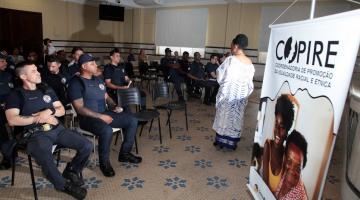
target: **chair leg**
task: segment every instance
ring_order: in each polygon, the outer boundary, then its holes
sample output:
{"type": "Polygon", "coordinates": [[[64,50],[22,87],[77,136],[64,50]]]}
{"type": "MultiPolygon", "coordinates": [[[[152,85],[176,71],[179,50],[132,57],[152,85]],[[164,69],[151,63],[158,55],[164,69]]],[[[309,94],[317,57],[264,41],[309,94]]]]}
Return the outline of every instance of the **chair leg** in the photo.
{"type": "Polygon", "coordinates": [[[117,141],[119,136],[119,132],[120,131],[116,132],[116,137],[115,138],[114,145],[118,144],[117,143],[117,141]]]}
{"type": "Polygon", "coordinates": [[[171,123],[170,116],[171,118],[171,111],[172,110],[168,111],[168,125],[169,129],[170,139],[172,139],[171,123]]]}
{"type": "Polygon", "coordinates": [[[57,154],[57,159],[56,163],[57,167],[59,167],[60,159],[60,155],[61,151],[59,148],[57,154]]]}
{"type": "Polygon", "coordinates": [[[137,139],[135,135],[135,144],[136,154],[138,154],[138,150],[137,139]]]}
{"type": "Polygon", "coordinates": [[[141,126],[141,128],[139,136],[141,137],[144,125],[143,123],[141,126]]]}
{"type": "Polygon", "coordinates": [[[96,136],[93,136],[93,153],[92,158],[93,156],[92,160],[94,161],[94,165],[96,166],[96,136]]]}
{"type": "Polygon", "coordinates": [[[159,134],[160,144],[162,144],[162,139],[161,130],[160,117],[158,117],[158,122],[159,134]]]}
{"type": "Polygon", "coordinates": [[[33,169],[31,156],[29,155],[28,154],[28,159],[30,171],[32,184],[34,196],[35,200],[37,200],[38,199],[37,194],[36,186],[35,182],[33,169]]]}
{"type": "Polygon", "coordinates": [[[12,169],[12,173],[11,186],[15,185],[14,184],[15,175],[16,161],[15,163],[16,155],[16,151],[14,151],[12,155],[11,161],[12,169]]]}
{"type": "Polygon", "coordinates": [[[123,131],[124,130],[120,129],[121,139],[122,143],[124,140],[123,131]]]}
{"type": "Polygon", "coordinates": [[[184,108],[185,113],[185,117],[186,121],[185,119],[186,123],[186,129],[188,132],[188,120],[187,111],[187,107],[185,103],[185,110],[184,108]]]}
{"type": "Polygon", "coordinates": [[[154,119],[152,119],[150,124],[149,131],[148,130],[149,134],[151,131],[154,119]]]}
{"type": "Polygon", "coordinates": [[[172,114],[172,110],[171,110],[169,111],[168,112],[168,118],[166,124],[167,126],[170,121],[170,118],[172,114]]]}

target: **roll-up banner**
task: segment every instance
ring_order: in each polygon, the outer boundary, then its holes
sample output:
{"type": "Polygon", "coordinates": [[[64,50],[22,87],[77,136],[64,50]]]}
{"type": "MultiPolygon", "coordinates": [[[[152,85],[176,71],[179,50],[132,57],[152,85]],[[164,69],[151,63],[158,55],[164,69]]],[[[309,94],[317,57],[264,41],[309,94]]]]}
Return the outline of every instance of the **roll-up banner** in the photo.
{"type": "Polygon", "coordinates": [[[258,115],[258,122],[255,134],[252,159],[254,164],[250,167],[249,183],[248,187],[255,199],[321,199],[323,188],[342,114],[360,42],[360,9],[349,12],[308,20],[270,26],[271,32],[258,115]]]}

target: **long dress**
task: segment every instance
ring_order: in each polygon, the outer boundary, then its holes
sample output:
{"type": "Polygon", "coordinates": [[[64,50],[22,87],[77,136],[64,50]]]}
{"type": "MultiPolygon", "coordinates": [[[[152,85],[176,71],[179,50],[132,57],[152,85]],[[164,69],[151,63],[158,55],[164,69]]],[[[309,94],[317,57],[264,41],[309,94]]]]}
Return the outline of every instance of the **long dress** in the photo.
{"type": "Polygon", "coordinates": [[[248,101],[248,97],[252,92],[254,87],[253,84],[253,78],[255,71],[253,64],[244,64],[234,56],[230,56],[217,68],[217,80],[220,86],[216,99],[216,113],[213,128],[216,132],[215,142],[220,146],[235,149],[237,143],[240,139],[242,132],[243,121],[245,109],[248,101]]]}

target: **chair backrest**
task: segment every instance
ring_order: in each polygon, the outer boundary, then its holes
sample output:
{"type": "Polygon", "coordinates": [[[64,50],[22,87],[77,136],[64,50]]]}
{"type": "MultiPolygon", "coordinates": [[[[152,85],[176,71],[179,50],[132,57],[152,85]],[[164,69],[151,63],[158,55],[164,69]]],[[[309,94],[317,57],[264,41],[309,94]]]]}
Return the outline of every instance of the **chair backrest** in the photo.
{"type": "Polygon", "coordinates": [[[157,98],[165,98],[170,99],[170,94],[168,84],[165,82],[157,82],[154,84],[152,96],[153,98],[153,102],[155,102],[157,98]]]}
{"type": "Polygon", "coordinates": [[[141,97],[139,89],[136,87],[132,87],[132,88],[117,90],[117,92],[118,104],[122,106],[137,105],[141,105],[141,97]]]}

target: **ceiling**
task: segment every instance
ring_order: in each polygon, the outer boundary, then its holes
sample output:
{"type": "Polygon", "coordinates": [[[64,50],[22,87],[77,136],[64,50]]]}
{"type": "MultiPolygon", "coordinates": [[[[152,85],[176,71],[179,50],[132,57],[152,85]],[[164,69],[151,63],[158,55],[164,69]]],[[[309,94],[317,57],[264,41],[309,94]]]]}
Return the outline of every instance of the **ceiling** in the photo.
{"type": "MultiPolygon", "coordinates": [[[[187,6],[192,5],[203,5],[216,4],[239,3],[262,3],[285,2],[292,2],[295,0],[63,0],[66,1],[73,2],[83,4],[97,4],[101,3],[122,6],[130,8],[142,8],[163,7],[187,6]]],[[[301,1],[312,1],[310,0],[298,0],[301,1]]]]}

